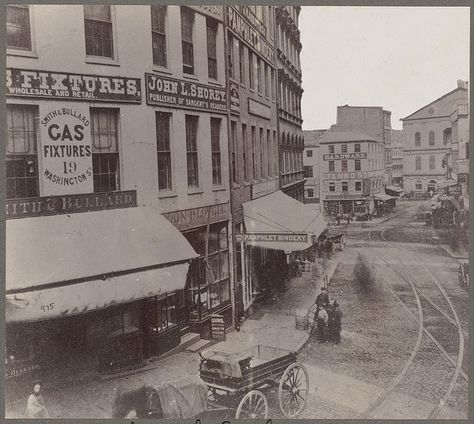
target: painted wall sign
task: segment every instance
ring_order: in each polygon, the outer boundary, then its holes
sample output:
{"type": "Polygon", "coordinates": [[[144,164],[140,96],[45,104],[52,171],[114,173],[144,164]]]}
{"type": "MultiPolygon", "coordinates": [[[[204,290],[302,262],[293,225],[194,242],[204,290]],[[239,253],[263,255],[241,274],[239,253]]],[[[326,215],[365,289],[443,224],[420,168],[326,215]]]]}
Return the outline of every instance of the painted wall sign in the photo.
{"type": "Polygon", "coordinates": [[[239,89],[238,85],[234,83],[230,83],[229,87],[230,89],[230,108],[232,113],[239,114],[240,112],[240,100],[239,89]]]}
{"type": "Polygon", "coordinates": [[[85,101],[118,102],[141,103],[141,80],[136,78],[75,74],[62,72],[42,71],[11,68],[7,68],[6,79],[6,96],[58,99],[66,100],[85,101]]]}
{"type": "Polygon", "coordinates": [[[147,105],[170,106],[174,108],[181,108],[206,111],[206,112],[223,113],[227,112],[227,104],[226,89],[224,88],[194,83],[189,81],[181,80],[145,73],[146,99],[147,105]]]}
{"type": "Polygon", "coordinates": [[[177,229],[182,230],[193,228],[206,225],[209,223],[215,223],[228,220],[230,219],[230,210],[229,203],[228,203],[214,205],[166,213],[163,214],[177,229]]]}
{"type": "Polygon", "coordinates": [[[359,153],[355,153],[335,154],[324,154],[323,156],[323,160],[333,160],[354,159],[365,159],[367,158],[367,154],[366,152],[363,152],[359,153]]]}
{"type": "Polygon", "coordinates": [[[261,103],[249,98],[248,101],[248,110],[250,114],[256,115],[262,117],[266,119],[271,119],[271,108],[265,104],[261,103]]]}
{"type": "Polygon", "coordinates": [[[22,199],[6,199],[6,219],[10,219],[74,213],[133,207],[137,206],[136,191],[126,191],[106,193],[96,193],[73,195],[54,196],[22,199]]]}
{"type": "Polygon", "coordinates": [[[41,136],[39,150],[42,186],[42,193],[46,196],[65,194],[89,193],[93,191],[92,158],[91,135],[90,125],[89,108],[87,104],[77,104],[72,108],[66,107],[61,103],[51,103],[41,108],[41,114],[39,119],[41,136]]]}
{"type": "Polygon", "coordinates": [[[21,376],[22,375],[34,372],[35,371],[40,370],[40,365],[38,364],[31,364],[27,365],[14,367],[9,367],[7,366],[5,370],[5,376],[7,379],[21,376]]]}
{"type": "Polygon", "coordinates": [[[193,5],[187,5],[187,7],[189,7],[200,13],[218,20],[222,21],[223,19],[223,6],[215,5],[201,5],[197,6],[193,5]]]}
{"type": "Polygon", "coordinates": [[[462,194],[462,186],[458,184],[447,187],[446,188],[446,194],[453,196],[458,196],[462,194]]]}
{"type": "Polygon", "coordinates": [[[236,242],[287,242],[308,243],[308,233],[244,233],[237,233],[236,236],[236,242]]]}

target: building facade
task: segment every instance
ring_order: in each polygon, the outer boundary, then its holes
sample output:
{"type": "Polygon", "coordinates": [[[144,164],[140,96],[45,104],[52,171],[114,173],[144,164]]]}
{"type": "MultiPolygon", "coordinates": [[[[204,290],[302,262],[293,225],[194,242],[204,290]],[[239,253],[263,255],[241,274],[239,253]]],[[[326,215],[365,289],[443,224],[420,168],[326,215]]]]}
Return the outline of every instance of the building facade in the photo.
{"type": "Polygon", "coordinates": [[[440,181],[450,177],[449,170],[453,168],[456,162],[455,155],[451,154],[453,143],[453,129],[451,120],[452,114],[455,123],[454,115],[459,108],[463,109],[468,103],[468,96],[467,83],[463,81],[458,81],[458,87],[454,90],[437,99],[408,116],[402,119],[403,127],[404,153],[403,177],[405,191],[413,193],[415,197],[422,197],[437,191],[440,181]]]}
{"type": "Polygon", "coordinates": [[[392,159],[392,184],[403,188],[403,139],[402,141],[403,134],[401,130],[397,130],[391,129],[391,139],[392,147],[391,151],[392,159]]]}
{"type": "Polygon", "coordinates": [[[226,327],[232,326],[232,242],[228,158],[228,116],[225,57],[224,8],[219,6],[36,5],[7,7],[7,203],[7,368],[13,377],[25,370],[51,371],[48,365],[63,363],[96,364],[102,371],[155,357],[178,346],[182,336],[191,332],[210,339],[210,315],[223,315],[226,327]],[[59,247],[56,258],[35,254],[26,258],[30,244],[38,251],[59,247]],[[67,249],[59,250],[66,240],[75,240],[73,260],[67,249]],[[95,299],[82,298],[89,292],[95,299]],[[114,238],[114,232],[128,236],[114,238]],[[18,264],[20,256],[28,266],[18,264]],[[119,350],[116,339],[122,337],[119,350]]]}
{"type": "Polygon", "coordinates": [[[303,159],[305,182],[305,192],[304,203],[320,203],[320,184],[321,180],[320,175],[321,168],[320,164],[321,160],[320,147],[320,140],[321,138],[327,130],[308,130],[304,131],[304,150],[303,159]]]}
{"type": "Polygon", "coordinates": [[[303,168],[303,154],[304,146],[302,126],[301,101],[303,92],[302,85],[302,77],[300,57],[302,47],[298,25],[300,10],[300,6],[277,6],[276,11],[275,38],[276,48],[276,64],[278,71],[278,107],[279,129],[280,165],[280,181],[282,192],[302,202],[304,198],[304,186],[305,182],[303,168]]]}

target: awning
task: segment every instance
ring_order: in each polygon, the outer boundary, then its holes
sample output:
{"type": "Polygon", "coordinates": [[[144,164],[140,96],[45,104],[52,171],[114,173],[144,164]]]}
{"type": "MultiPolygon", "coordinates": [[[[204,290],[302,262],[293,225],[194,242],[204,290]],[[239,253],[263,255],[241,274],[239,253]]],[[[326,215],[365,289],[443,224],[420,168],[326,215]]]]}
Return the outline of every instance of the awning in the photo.
{"type": "Polygon", "coordinates": [[[285,194],[280,190],[266,196],[247,202],[243,204],[244,218],[246,229],[246,233],[253,233],[275,235],[281,235],[281,241],[265,241],[261,239],[246,242],[250,245],[262,247],[275,250],[294,251],[299,251],[304,250],[312,245],[312,235],[317,237],[323,232],[327,225],[326,218],[311,205],[305,205],[285,194]],[[284,241],[285,237],[294,234],[307,234],[306,241],[284,241]]]}
{"type": "Polygon", "coordinates": [[[386,194],[390,195],[394,195],[397,197],[401,195],[404,191],[404,189],[400,187],[391,185],[393,186],[386,186],[385,189],[386,194]]]}
{"type": "Polygon", "coordinates": [[[7,321],[18,318],[40,319],[79,313],[130,301],[184,287],[188,260],[198,256],[182,234],[153,207],[138,207],[104,211],[11,220],[6,220],[6,280],[7,312],[7,321]],[[12,310],[23,309],[21,313],[12,310]]]}
{"type": "Polygon", "coordinates": [[[386,201],[393,199],[397,199],[397,197],[395,196],[391,196],[384,193],[380,193],[373,196],[376,200],[380,200],[385,202],[386,201]]]}

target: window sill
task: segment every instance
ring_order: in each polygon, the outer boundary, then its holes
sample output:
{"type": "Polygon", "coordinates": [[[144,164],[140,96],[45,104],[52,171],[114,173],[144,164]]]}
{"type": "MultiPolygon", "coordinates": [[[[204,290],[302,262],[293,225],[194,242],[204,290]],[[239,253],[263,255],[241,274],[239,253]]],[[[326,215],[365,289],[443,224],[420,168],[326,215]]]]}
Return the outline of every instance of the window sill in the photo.
{"type": "Polygon", "coordinates": [[[218,80],[217,79],[209,78],[208,80],[208,84],[219,87],[223,87],[222,83],[218,80]]]}
{"type": "Polygon", "coordinates": [[[196,189],[189,189],[188,191],[188,195],[203,194],[204,192],[203,190],[199,188],[194,188],[196,189]]]}
{"type": "Polygon", "coordinates": [[[35,58],[35,59],[39,58],[38,54],[34,51],[23,50],[13,49],[7,48],[6,53],[7,55],[16,56],[26,57],[31,58],[35,58]]]}
{"type": "Polygon", "coordinates": [[[86,56],[85,62],[89,64],[94,64],[112,66],[120,66],[120,64],[117,60],[109,58],[105,58],[92,56],[86,56]]]}
{"type": "Polygon", "coordinates": [[[163,190],[158,193],[158,198],[166,198],[177,197],[178,195],[177,193],[173,191],[163,190]]]}
{"type": "Polygon", "coordinates": [[[173,75],[173,74],[168,68],[162,67],[158,65],[153,65],[152,71],[155,72],[169,75],[173,75]]]}
{"type": "Polygon", "coordinates": [[[212,190],[214,192],[225,191],[228,189],[224,186],[214,186],[212,190]]]}
{"type": "Polygon", "coordinates": [[[183,73],[183,78],[186,79],[197,81],[199,81],[199,79],[197,75],[193,74],[189,74],[183,73]]]}

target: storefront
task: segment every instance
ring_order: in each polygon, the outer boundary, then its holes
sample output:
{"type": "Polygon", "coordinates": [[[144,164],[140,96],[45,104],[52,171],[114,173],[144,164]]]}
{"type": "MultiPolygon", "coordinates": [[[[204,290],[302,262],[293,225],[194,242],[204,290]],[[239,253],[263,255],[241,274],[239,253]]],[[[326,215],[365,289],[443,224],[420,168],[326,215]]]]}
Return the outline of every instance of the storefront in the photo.
{"type": "MultiPolygon", "coordinates": [[[[180,334],[177,319],[177,293],[184,288],[190,261],[198,256],[185,238],[154,207],[133,207],[120,209],[56,215],[6,220],[6,372],[9,385],[43,375],[50,381],[61,374],[111,372],[142,365],[145,360],[160,355],[180,344],[180,334]]],[[[39,199],[44,208],[52,210],[53,206],[61,203],[83,205],[86,198],[92,203],[91,196],[75,196],[75,203],[68,195],[39,199]]],[[[22,200],[21,210],[33,211],[33,203],[22,200]]],[[[7,210],[19,210],[19,201],[8,201],[7,210]]]]}
{"type": "Polygon", "coordinates": [[[375,195],[374,194],[375,211],[376,215],[382,216],[389,212],[391,212],[395,209],[396,205],[396,201],[397,197],[393,196],[384,193],[380,193],[375,195]]]}

